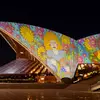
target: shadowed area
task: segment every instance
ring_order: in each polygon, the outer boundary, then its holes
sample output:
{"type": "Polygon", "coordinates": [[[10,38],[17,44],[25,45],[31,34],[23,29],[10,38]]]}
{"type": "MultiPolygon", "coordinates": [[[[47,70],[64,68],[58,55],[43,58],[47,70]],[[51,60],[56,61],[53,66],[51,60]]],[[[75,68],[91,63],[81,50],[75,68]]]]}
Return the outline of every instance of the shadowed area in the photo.
{"type": "Polygon", "coordinates": [[[97,75],[89,79],[83,80],[75,84],[72,84],[66,88],[66,89],[74,91],[91,91],[91,87],[92,85],[98,83],[96,82],[100,81],[100,75],[97,75]]]}
{"type": "Polygon", "coordinates": [[[14,89],[16,90],[9,89],[5,90],[7,89],[1,89],[0,92],[0,100],[99,100],[100,96],[100,95],[99,93],[85,92],[69,91],[58,89],[59,90],[51,89],[45,89],[47,90],[43,89],[44,90],[37,89],[39,90],[33,89],[35,90],[26,89],[22,90],[24,89],[19,90],[21,89],[14,89]]]}
{"type": "Polygon", "coordinates": [[[11,61],[16,59],[16,55],[14,51],[13,50],[5,40],[0,34],[0,66],[4,66],[3,65],[10,62],[11,61]]]}
{"type": "MultiPolygon", "coordinates": [[[[98,75],[90,79],[82,81],[76,84],[72,84],[66,88],[64,89],[51,89],[53,88],[49,89],[34,89],[36,88],[32,89],[33,88],[29,89],[17,89],[19,88],[15,89],[11,89],[9,88],[10,84],[8,84],[8,88],[7,86],[5,90],[5,88],[0,89],[0,100],[99,100],[100,98],[100,93],[98,92],[92,92],[89,90],[91,85],[96,83],[96,82],[100,80],[100,75],[98,75]]],[[[4,84],[0,84],[2,87],[7,85],[4,84]]],[[[31,85],[34,87],[37,85],[33,84],[31,85]]],[[[28,83],[26,86],[27,87],[29,87],[28,83]]],[[[14,85],[15,84],[12,84],[12,88],[14,85]]],[[[39,85],[38,83],[37,88],[39,85]]],[[[25,85],[23,84],[22,84],[23,86],[25,85]]],[[[40,85],[43,86],[43,84],[40,85]]],[[[48,86],[50,86],[49,83],[48,86]]]]}

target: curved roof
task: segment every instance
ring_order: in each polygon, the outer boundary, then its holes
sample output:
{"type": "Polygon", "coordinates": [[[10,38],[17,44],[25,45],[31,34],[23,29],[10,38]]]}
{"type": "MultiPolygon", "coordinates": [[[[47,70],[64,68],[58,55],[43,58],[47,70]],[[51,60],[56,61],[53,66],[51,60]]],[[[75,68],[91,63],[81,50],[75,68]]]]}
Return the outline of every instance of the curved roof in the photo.
{"type": "Polygon", "coordinates": [[[12,38],[19,43],[30,52],[30,54],[34,55],[42,64],[47,65],[47,66],[51,71],[54,74],[60,78],[68,77],[71,78],[75,75],[74,74],[76,67],[75,67],[77,63],[77,55],[76,57],[77,51],[77,42],[73,39],[69,37],[54,31],[36,26],[24,24],[8,22],[0,22],[0,31],[12,38]],[[73,62],[74,59],[74,64],[73,62]]]}
{"type": "Polygon", "coordinates": [[[69,37],[57,32],[47,29],[36,26],[24,24],[8,22],[0,22],[0,33],[8,35],[9,37],[13,39],[23,47],[32,55],[37,59],[45,66],[51,71],[51,73],[55,75],[58,79],[64,78],[66,77],[71,78],[73,77],[78,63],[89,63],[100,62],[100,47],[99,43],[100,38],[100,34],[92,35],[85,38],[79,39],[80,40],[75,40],[69,37]]]}

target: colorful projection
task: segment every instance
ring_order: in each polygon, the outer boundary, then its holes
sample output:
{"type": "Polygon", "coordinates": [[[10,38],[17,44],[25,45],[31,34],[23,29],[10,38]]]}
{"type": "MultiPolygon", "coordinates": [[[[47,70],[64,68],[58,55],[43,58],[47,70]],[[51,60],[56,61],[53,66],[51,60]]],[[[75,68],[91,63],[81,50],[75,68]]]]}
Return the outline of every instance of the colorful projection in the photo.
{"type": "Polygon", "coordinates": [[[96,35],[89,36],[85,38],[79,39],[78,42],[78,63],[99,63],[100,61],[100,34],[96,34],[96,35]]]}
{"type": "Polygon", "coordinates": [[[9,36],[25,47],[28,51],[36,57],[46,65],[60,78],[69,77],[67,78],[72,78],[74,75],[76,68],[79,63],[99,63],[100,61],[100,34],[93,35],[88,37],[77,40],[75,40],[69,37],[54,31],[49,30],[44,28],[39,27],[25,24],[14,23],[10,22],[0,22],[0,31],[9,36]]]}
{"type": "MultiPolygon", "coordinates": [[[[54,31],[53,31],[39,27],[30,25],[16,23],[8,22],[0,22],[0,29],[1,31],[9,36],[15,40],[19,43],[23,45],[24,47],[28,49],[28,51],[32,54],[36,56],[34,57],[38,57],[38,59],[48,66],[58,77],[62,78],[66,77],[71,78],[73,77],[77,66],[78,61],[78,54],[77,41],[69,37],[54,31]]],[[[82,47],[81,44],[80,46],[82,47]]]]}

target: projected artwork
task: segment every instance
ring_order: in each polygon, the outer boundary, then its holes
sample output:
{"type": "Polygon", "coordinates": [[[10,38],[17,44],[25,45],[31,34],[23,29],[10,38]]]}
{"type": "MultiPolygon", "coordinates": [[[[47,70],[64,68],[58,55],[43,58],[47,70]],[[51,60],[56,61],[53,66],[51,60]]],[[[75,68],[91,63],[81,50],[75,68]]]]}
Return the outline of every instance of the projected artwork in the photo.
{"type": "Polygon", "coordinates": [[[49,67],[52,71],[56,73],[56,75],[60,77],[61,78],[67,77],[72,78],[74,75],[75,70],[77,66],[77,60],[78,54],[77,45],[77,41],[76,41],[73,39],[57,32],[46,29],[43,28],[30,25],[16,23],[6,22],[0,22],[0,28],[2,32],[8,35],[19,43],[23,45],[24,47],[28,49],[29,52],[35,56],[41,61],[49,67]]]}
{"type": "Polygon", "coordinates": [[[7,35],[15,40],[20,44],[24,46],[31,54],[39,59],[39,61],[42,61],[42,63],[48,66],[58,77],[62,78],[66,77],[71,78],[73,78],[74,74],[78,64],[81,63],[99,63],[100,61],[100,34],[93,35],[88,37],[77,40],[75,40],[71,38],[60,33],[43,28],[35,26],[23,24],[8,22],[0,22],[0,30],[7,35]]]}
{"type": "Polygon", "coordinates": [[[78,45],[79,43],[78,48],[79,50],[78,55],[79,55],[78,59],[78,63],[99,63],[100,61],[100,34],[96,34],[96,35],[89,36],[85,38],[81,39],[78,40],[78,45]]]}

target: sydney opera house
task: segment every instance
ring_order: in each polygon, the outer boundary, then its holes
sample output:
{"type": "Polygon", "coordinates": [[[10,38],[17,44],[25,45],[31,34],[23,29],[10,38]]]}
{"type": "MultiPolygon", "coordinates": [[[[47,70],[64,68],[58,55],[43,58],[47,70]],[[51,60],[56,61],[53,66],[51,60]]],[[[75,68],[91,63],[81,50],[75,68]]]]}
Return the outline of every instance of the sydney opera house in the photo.
{"type": "MultiPolygon", "coordinates": [[[[13,81],[15,79],[19,81],[21,81],[21,80],[30,82],[35,81],[33,77],[37,76],[37,80],[44,83],[44,79],[48,80],[48,82],[61,82],[65,79],[68,79],[73,80],[73,78],[76,78],[76,80],[80,80],[89,78],[90,77],[95,74],[99,74],[100,68],[99,69],[100,65],[99,66],[100,60],[100,34],[93,35],[77,40],[74,39],[57,32],[44,28],[43,28],[36,26],[24,24],[9,22],[0,22],[0,35],[6,40],[9,45],[14,51],[16,54],[16,59],[7,64],[4,65],[0,67],[0,82],[4,80],[5,78],[13,81]]],[[[68,83],[65,81],[64,81],[64,82],[68,83]]]]}

